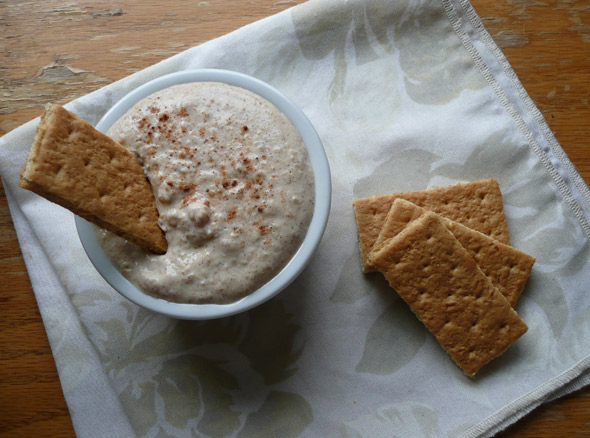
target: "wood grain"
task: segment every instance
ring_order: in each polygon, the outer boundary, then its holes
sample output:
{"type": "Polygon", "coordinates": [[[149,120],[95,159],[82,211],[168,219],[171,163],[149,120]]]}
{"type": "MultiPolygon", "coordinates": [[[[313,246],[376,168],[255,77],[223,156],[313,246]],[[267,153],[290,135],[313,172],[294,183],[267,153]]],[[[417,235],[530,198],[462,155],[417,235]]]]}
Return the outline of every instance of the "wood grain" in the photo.
{"type": "MultiPolygon", "coordinates": [[[[227,0],[196,1],[174,0],[163,2],[123,0],[117,2],[48,0],[41,1],[0,0],[0,85],[2,96],[0,107],[0,135],[41,114],[45,102],[67,102],[195,45],[302,2],[269,0],[242,2],[227,0]]],[[[544,115],[559,141],[586,181],[590,183],[590,147],[586,141],[590,134],[590,7],[589,1],[563,0],[543,3],[533,0],[472,0],[474,6],[492,36],[502,49],[527,90],[544,115]]],[[[0,277],[2,282],[0,330],[0,430],[1,436],[75,436],[64,400],[51,353],[15,235],[3,190],[0,187],[0,277]]],[[[590,434],[590,389],[586,389],[541,407],[502,433],[502,437],[548,437],[590,434]]]]}

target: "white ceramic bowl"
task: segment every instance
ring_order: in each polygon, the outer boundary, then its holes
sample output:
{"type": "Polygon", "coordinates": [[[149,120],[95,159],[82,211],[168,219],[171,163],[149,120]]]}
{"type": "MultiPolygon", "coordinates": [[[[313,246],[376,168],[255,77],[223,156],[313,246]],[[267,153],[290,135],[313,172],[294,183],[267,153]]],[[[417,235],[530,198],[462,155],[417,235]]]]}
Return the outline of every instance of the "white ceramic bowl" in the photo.
{"type": "Polygon", "coordinates": [[[331,200],[331,182],[329,164],[320,140],[313,126],[304,114],[293,102],[271,86],[255,78],[232,71],[210,69],[183,71],[160,77],[145,84],[132,91],[115,104],[104,116],[97,125],[98,130],[105,132],[137,102],[159,90],[182,83],[215,81],[237,86],[254,92],[272,103],[285,114],[299,132],[308,150],[315,179],[315,204],[313,216],[306,235],[300,247],[290,261],[274,278],[254,292],[236,302],[228,304],[190,304],[170,302],[144,293],[127,280],[114,266],[104,252],[97,239],[94,225],[77,216],[75,218],[78,233],[83,246],[89,258],[97,270],[114,289],[133,302],[147,309],[176,318],[187,319],[209,319],[227,316],[248,310],[264,302],[277,294],[286,287],[301,273],[319,244],[327,223],[331,200]]]}

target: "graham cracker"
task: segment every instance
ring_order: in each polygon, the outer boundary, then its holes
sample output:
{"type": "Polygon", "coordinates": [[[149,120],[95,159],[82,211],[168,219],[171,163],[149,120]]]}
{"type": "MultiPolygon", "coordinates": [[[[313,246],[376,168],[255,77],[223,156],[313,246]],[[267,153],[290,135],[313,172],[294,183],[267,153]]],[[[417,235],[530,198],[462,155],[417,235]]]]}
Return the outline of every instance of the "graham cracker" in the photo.
{"type": "Polygon", "coordinates": [[[509,303],[482,272],[474,260],[445,226],[439,216],[427,211],[386,244],[373,258],[376,267],[383,273],[390,284],[409,305],[416,315],[435,336],[442,346],[465,373],[471,378],[484,365],[501,354],[515,341],[527,331],[527,327],[512,308],[509,303]]]}
{"type": "Polygon", "coordinates": [[[127,149],[59,105],[48,105],[37,130],[32,147],[20,176],[19,185],[72,211],[76,214],[144,248],[156,253],[165,253],[167,249],[166,239],[158,224],[158,213],[152,189],[138,161],[127,149]]]}
{"type": "MultiPolygon", "coordinates": [[[[482,271],[509,302],[514,308],[524,288],[534,264],[535,258],[523,252],[495,240],[488,236],[449,219],[440,217],[445,226],[450,230],[459,242],[475,260],[482,271]]],[[[378,238],[368,258],[370,264],[373,257],[386,243],[390,239],[396,236],[410,223],[425,213],[427,210],[403,199],[399,198],[394,201],[378,238]]]]}
{"type": "Polygon", "coordinates": [[[462,183],[444,187],[437,187],[425,190],[376,196],[365,198],[360,198],[353,200],[353,204],[357,226],[363,271],[368,273],[372,270],[368,262],[368,255],[378,237],[384,222],[394,200],[399,198],[404,199],[483,233],[505,244],[510,245],[508,226],[505,219],[501,193],[498,182],[494,179],[489,179],[462,183]]]}

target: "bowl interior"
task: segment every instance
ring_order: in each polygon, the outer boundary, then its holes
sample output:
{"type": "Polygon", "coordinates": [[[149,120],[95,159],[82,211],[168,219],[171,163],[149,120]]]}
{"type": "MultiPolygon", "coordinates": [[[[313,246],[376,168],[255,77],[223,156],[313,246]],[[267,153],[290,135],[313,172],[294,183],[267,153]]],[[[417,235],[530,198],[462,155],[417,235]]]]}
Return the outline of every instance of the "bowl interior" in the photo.
{"type": "Polygon", "coordinates": [[[98,131],[105,132],[137,102],[155,92],[174,85],[190,82],[222,82],[252,91],[269,101],[285,114],[300,134],[309,154],[315,180],[315,201],[312,219],[305,237],[300,247],[290,261],[274,278],[254,292],[238,301],[227,304],[191,304],[171,302],[151,296],[141,291],[125,278],[114,266],[101,247],[96,236],[96,229],[94,225],[78,216],[75,216],[76,227],[83,246],[90,260],[97,270],[114,289],[133,302],[148,309],[173,317],[185,319],[209,319],[232,315],[249,309],[262,303],[277,294],[292,282],[303,270],[321,240],[328,218],[331,200],[331,179],[328,161],[320,139],[312,125],[304,114],[293,102],[269,85],[255,78],[236,72],[214,69],[183,71],[160,77],[137,88],[118,101],[104,116],[97,125],[98,131]]]}

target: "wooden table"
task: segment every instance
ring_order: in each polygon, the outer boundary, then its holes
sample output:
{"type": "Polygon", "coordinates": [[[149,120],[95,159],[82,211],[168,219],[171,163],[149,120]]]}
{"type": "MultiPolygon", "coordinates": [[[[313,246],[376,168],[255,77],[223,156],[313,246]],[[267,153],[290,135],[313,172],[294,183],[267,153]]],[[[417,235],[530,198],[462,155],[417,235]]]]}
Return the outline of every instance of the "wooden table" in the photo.
{"type": "MultiPolygon", "coordinates": [[[[229,0],[140,2],[123,0],[117,2],[48,0],[40,2],[0,1],[0,38],[2,42],[0,70],[1,103],[0,108],[0,135],[41,114],[44,103],[69,101],[190,47],[292,6],[303,1],[258,0],[246,2],[229,0]]],[[[586,181],[590,184],[590,148],[586,141],[590,136],[590,1],[562,0],[555,2],[538,2],[526,0],[472,0],[473,5],[489,31],[506,55],[527,90],[544,115],[557,138],[586,181]]],[[[0,274],[2,313],[0,320],[0,434],[8,436],[70,436],[74,434],[45,332],[23,262],[4,194],[0,187],[0,274]]],[[[590,388],[586,388],[540,408],[502,433],[503,437],[546,437],[590,434],[590,388]]]]}

